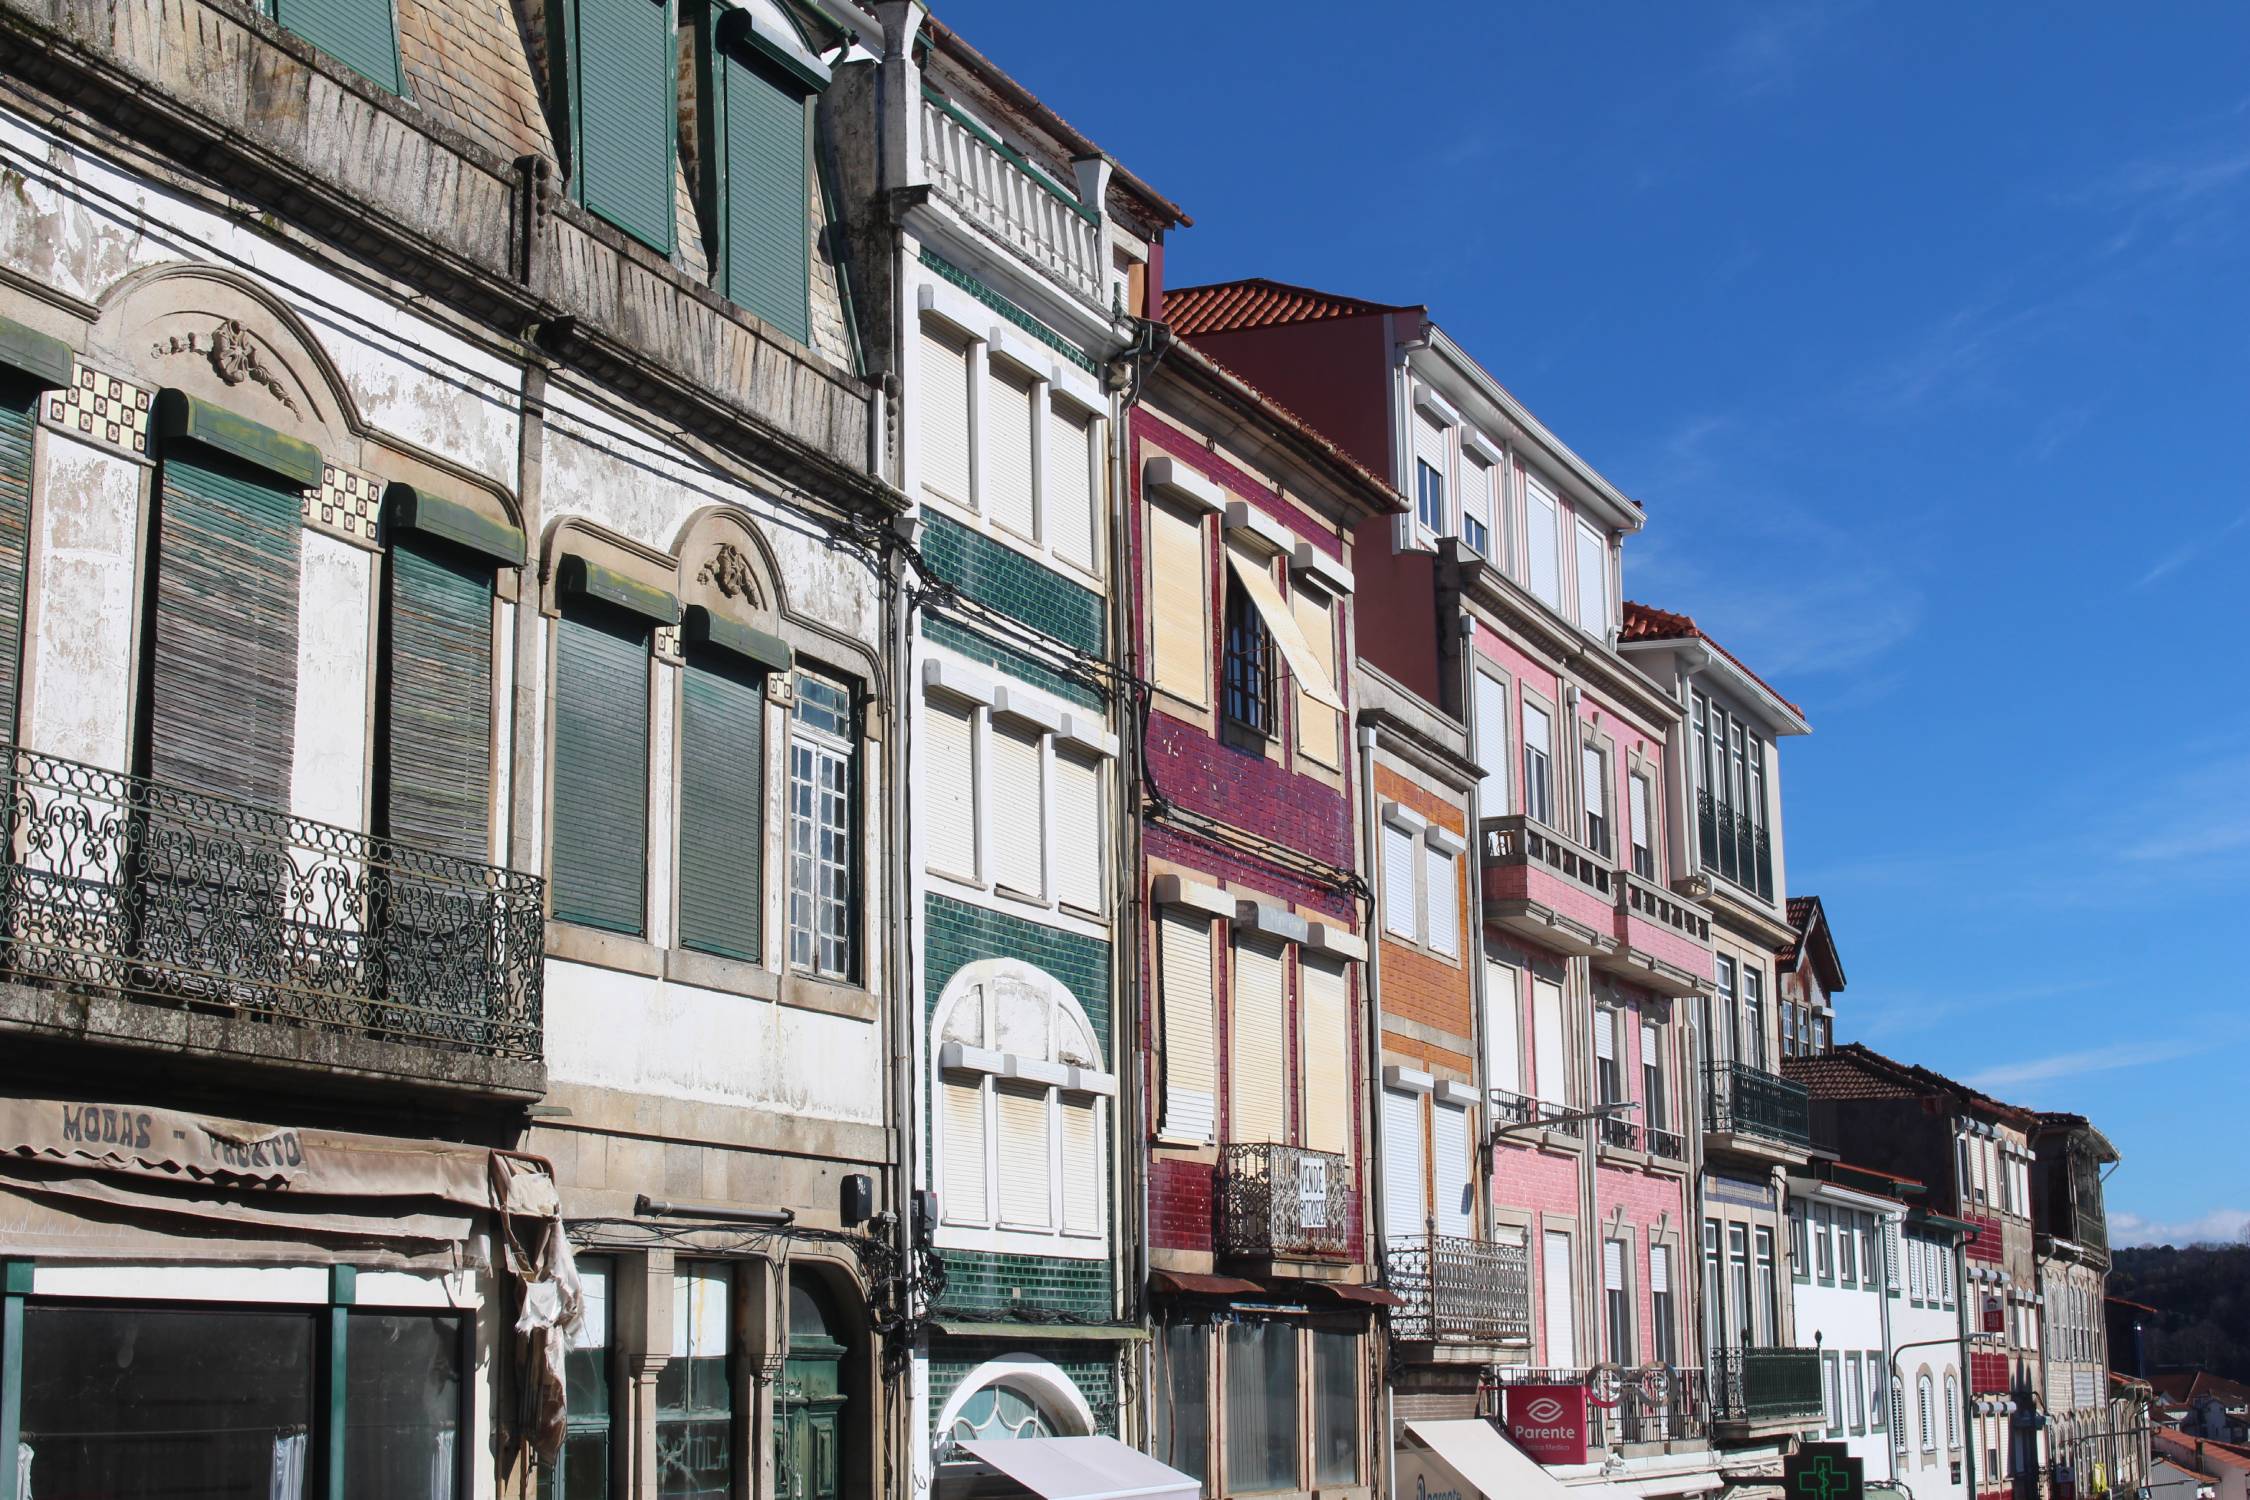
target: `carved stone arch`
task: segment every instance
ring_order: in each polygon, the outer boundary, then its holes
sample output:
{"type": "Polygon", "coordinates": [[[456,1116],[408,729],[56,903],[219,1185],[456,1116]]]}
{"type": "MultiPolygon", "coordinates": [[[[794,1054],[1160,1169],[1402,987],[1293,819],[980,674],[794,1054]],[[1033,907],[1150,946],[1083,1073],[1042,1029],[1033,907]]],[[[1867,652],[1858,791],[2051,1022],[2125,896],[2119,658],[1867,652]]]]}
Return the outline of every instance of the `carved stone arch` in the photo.
{"type": "Polygon", "coordinates": [[[316,447],[327,462],[354,470],[363,467],[361,443],[366,427],[333,361],[301,317],[252,278],[228,268],[199,263],[177,262],[139,270],[119,280],[105,294],[87,345],[92,362],[151,388],[173,388],[316,447]]]}
{"type": "Polygon", "coordinates": [[[787,610],[779,566],[769,543],[752,518],[737,507],[717,505],[697,510],[682,529],[675,550],[683,605],[701,605],[717,616],[770,631],[787,610]]]}
{"type": "MultiPolygon", "coordinates": [[[[1096,1072],[1105,1069],[1110,1043],[1069,986],[1051,973],[1029,962],[1012,958],[986,958],[965,963],[949,977],[931,1014],[929,1033],[933,1060],[959,1004],[975,995],[982,1004],[994,1003],[985,993],[1002,982],[1040,992],[1091,1048],[1095,1056],[1086,1060],[1096,1072]]],[[[1008,1051],[1001,1037],[990,1035],[976,1044],[997,1051],[1008,1051]]],[[[1075,1059],[1055,1059],[1074,1065],[1086,1065],[1075,1059]]]]}

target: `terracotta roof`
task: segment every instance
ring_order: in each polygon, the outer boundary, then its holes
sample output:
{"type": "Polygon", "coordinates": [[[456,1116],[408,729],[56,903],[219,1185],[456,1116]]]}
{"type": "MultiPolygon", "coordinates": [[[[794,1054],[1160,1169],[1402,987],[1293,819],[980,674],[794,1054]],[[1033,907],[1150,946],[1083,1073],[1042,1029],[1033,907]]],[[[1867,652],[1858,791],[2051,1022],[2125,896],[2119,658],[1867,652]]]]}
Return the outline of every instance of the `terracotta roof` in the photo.
{"type": "Polygon", "coordinates": [[[1808,944],[1812,945],[1814,962],[1820,970],[1823,983],[1830,992],[1845,990],[1847,983],[1821,901],[1817,896],[1788,897],[1786,911],[1789,924],[1795,931],[1794,939],[1775,951],[1778,963],[1785,967],[1797,962],[1808,944]]]}
{"type": "Polygon", "coordinates": [[[2188,1434],[2176,1428],[2159,1426],[2155,1430],[2156,1438],[2179,1444],[2193,1452],[2198,1463],[2213,1461],[2234,1469],[2250,1470],[2250,1446],[2227,1443],[2188,1434]]]}
{"type": "Polygon", "coordinates": [[[1949,1094],[1984,1112],[1999,1116],[2020,1127],[2029,1127],[2037,1118],[2029,1112],[1923,1067],[1899,1062],[1874,1051],[1862,1043],[1848,1043],[1822,1055],[1782,1059],[1783,1075],[1805,1085],[1816,1097],[1841,1099],[1917,1098],[1935,1094],[1949,1094]]]}
{"type": "Polygon", "coordinates": [[[1409,306],[1377,303],[1262,278],[1249,278],[1235,281],[1164,290],[1164,319],[1183,339],[1201,334],[1292,323],[1319,321],[1409,310],[1409,306]]]}
{"type": "Polygon", "coordinates": [[[1800,719],[1805,717],[1801,706],[1782,695],[1729,649],[1698,626],[1691,616],[1628,600],[1624,602],[1620,642],[1691,638],[1700,639],[1722,655],[1800,719]]]}

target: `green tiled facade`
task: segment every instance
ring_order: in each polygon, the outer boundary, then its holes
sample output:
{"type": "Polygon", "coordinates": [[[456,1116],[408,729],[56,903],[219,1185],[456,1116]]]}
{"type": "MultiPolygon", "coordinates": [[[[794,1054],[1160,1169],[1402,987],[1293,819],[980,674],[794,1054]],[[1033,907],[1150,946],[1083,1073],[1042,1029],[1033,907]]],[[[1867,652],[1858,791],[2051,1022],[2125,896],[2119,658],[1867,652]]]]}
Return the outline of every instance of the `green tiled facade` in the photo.
{"type": "Polygon", "coordinates": [[[1067,987],[1083,1009],[1104,1052],[1105,1069],[1112,1049],[1110,980],[1112,957],[1111,944],[933,894],[925,899],[925,1019],[931,1017],[953,975],[969,962],[1008,957],[1037,966],[1067,987]]]}
{"type": "Polygon", "coordinates": [[[1089,653],[1101,653],[1104,641],[1104,603],[1101,595],[1074,583],[1040,563],[933,511],[925,511],[922,551],[932,570],[966,597],[1061,642],[1089,653]]]}
{"type": "Polygon", "coordinates": [[[1091,687],[1022,652],[988,638],[982,632],[940,617],[925,614],[922,619],[922,637],[972,660],[1004,672],[1058,698],[1100,713],[1105,707],[1102,695],[1091,687]]]}
{"type": "Polygon", "coordinates": [[[1108,1322],[1114,1315],[1111,1262],[958,1250],[939,1251],[946,1267],[947,1282],[942,1301],[942,1314],[972,1318],[988,1314],[1000,1319],[1032,1309],[1063,1314],[1088,1323],[1108,1322]]]}
{"type": "MultiPolygon", "coordinates": [[[[1004,1352],[1034,1354],[1049,1361],[1070,1378],[1094,1412],[1097,1433],[1117,1436],[1118,1386],[1115,1355],[1106,1347],[1092,1354],[1085,1344],[1073,1342],[1008,1342],[1004,1352]]],[[[970,1371],[1003,1349],[995,1344],[947,1339],[928,1362],[929,1407],[934,1419],[970,1371]]]]}

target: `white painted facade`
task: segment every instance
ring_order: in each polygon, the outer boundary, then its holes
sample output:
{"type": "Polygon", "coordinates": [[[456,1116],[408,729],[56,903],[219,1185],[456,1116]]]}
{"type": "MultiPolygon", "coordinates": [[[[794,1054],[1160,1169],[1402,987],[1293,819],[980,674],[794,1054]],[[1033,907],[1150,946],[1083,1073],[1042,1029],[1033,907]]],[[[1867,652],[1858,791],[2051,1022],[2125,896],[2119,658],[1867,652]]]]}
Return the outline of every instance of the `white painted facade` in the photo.
{"type": "Polygon", "coordinates": [[[1970,1491],[1964,1445],[1966,1382],[1961,1364],[1962,1304],[1955,1235],[1909,1217],[1899,1237],[1901,1291],[1891,1299],[1894,1363],[1905,1420],[1904,1445],[1896,1451],[1897,1478],[1916,1500],[1965,1500],[1970,1491]],[[1923,1401],[1924,1380],[1929,1394],[1926,1417],[1923,1401]]]}
{"type": "Polygon", "coordinates": [[[1802,1223],[1809,1238],[1809,1264],[1794,1265],[1792,1287],[1794,1329],[1799,1347],[1817,1347],[1821,1355],[1823,1403],[1820,1439],[1840,1443],[1863,1462],[1867,1480],[1892,1477],[1894,1453],[1889,1396],[1890,1309],[1898,1275],[1892,1249],[1903,1211],[1894,1201],[1810,1179],[1792,1179],[1790,1209],[1792,1238],[1802,1223]]]}

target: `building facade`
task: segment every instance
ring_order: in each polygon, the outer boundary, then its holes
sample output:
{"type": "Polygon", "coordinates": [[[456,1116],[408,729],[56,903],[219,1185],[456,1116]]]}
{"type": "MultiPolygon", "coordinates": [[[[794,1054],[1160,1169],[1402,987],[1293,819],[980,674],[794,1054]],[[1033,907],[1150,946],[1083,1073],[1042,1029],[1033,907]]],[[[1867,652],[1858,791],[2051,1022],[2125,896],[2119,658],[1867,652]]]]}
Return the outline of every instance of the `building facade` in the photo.
{"type": "Polygon", "coordinates": [[[1962,1500],[1968,1494],[1966,1400],[1960,1247],[1968,1225],[1917,1204],[1909,1208],[1899,1231],[1897,1287],[1892,1296],[1891,1433],[1896,1478],[1919,1500],[1962,1500]]]}
{"type": "Polygon", "coordinates": [[[2032,1188],[2041,1344],[2046,1364],[2041,1408],[2047,1419],[2048,1478],[2053,1493],[2094,1496],[2139,1488],[2147,1471],[2149,1437],[2146,1410],[2136,1391],[2111,1382],[2106,1289],[2109,1253],[2103,1178],[2119,1159],[2114,1145],[2082,1115],[2041,1113],[2034,1134],[2032,1188]]]}
{"type": "Polygon", "coordinates": [[[1903,1211],[1896,1199],[1852,1184],[1863,1176],[1840,1163],[1822,1163],[1826,1170],[1791,1175],[1788,1218],[1794,1327],[1818,1355],[1821,1373],[1821,1437],[1862,1460],[1866,1480],[1904,1478],[1890,1429],[1896,1413],[1891,1378],[1903,1211]]]}

